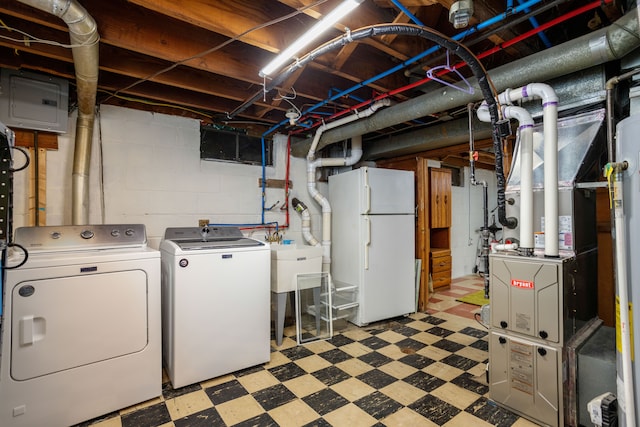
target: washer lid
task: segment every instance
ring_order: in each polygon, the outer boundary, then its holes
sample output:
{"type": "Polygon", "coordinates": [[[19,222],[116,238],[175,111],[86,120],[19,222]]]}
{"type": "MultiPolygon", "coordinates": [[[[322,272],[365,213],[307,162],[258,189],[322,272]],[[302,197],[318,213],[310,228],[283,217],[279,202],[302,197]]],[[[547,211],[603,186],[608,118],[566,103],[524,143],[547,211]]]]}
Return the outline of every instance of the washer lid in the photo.
{"type": "Polygon", "coordinates": [[[215,249],[234,248],[264,246],[264,243],[251,238],[246,238],[238,227],[232,226],[225,226],[221,227],[215,226],[207,226],[203,227],[175,227],[166,229],[164,239],[172,241],[182,250],[194,250],[215,249]]]}
{"type": "Polygon", "coordinates": [[[183,250],[194,250],[217,249],[262,246],[265,244],[254,239],[247,238],[241,237],[243,238],[229,239],[221,239],[205,241],[201,240],[195,240],[173,241],[183,250]]]}

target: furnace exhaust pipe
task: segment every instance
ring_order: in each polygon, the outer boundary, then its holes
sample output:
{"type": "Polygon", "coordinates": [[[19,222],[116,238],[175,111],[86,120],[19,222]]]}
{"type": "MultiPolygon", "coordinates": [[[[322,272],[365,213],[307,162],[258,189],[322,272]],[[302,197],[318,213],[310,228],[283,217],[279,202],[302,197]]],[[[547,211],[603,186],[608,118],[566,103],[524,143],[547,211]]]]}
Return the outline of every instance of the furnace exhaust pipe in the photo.
{"type": "Polygon", "coordinates": [[[514,90],[507,89],[499,95],[499,102],[506,105],[520,100],[525,101],[533,99],[541,99],[543,110],[544,158],[544,202],[545,226],[544,253],[545,257],[559,257],[559,251],[558,184],[558,141],[557,130],[558,108],[558,98],[551,86],[540,83],[532,83],[514,90]]]}

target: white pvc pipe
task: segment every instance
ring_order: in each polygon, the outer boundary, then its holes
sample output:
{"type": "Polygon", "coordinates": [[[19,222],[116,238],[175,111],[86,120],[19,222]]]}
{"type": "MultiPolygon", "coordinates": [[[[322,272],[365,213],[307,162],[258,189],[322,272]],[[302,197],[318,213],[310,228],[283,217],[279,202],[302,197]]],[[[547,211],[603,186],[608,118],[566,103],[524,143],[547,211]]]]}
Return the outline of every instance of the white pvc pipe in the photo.
{"type": "Polygon", "coordinates": [[[509,243],[507,244],[496,244],[491,246],[492,252],[495,253],[499,251],[504,251],[517,250],[519,246],[518,245],[517,243],[509,243]]]}
{"type": "Polygon", "coordinates": [[[307,243],[312,246],[320,246],[320,242],[312,235],[311,231],[311,227],[310,212],[306,209],[301,210],[301,216],[302,220],[301,229],[303,237],[307,243]]]}
{"type": "Polygon", "coordinates": [[[520,151],[519,155],[520,171],[520,248],[534,250],[534,226],[533,203],[533,120],[528,111],[521,107],[509,106],[503,107],[503,113],[506,118],[513,118],[519,121],[520,139],[520,151]]]}
{"type": "Polygon", "coordinates": [[[331,262],[330,254],[331,252],[331,207],[328,199],[321,194],[317,189],[316,182],[316,169],[319,167],[326,167],[349,166],[354,164],[362,157],[362,140],[361,136],[353,137],[351,141],[351,152],[349,156],[344,158],[323,158],[315,159],[315,151],[321,136],[324,131],[331,129],[362,118],[368,117],[373,114],[381,107],[390,105],[390,100],[386,98],[371,105],[368,109],[343,118],[330,123],[321,125],[317,130],[307,156],[307,189],[312,198],[321,205],[322,211],[322,236],[323,258],[323,271],[329,271],[331,262]]]}
{"type": "MultiPolygon", "coordinates": [[[[521,203],[520,210],[520,247],[524,249],[534,249],[533,188],[533,119],[526,109],[514,106],[503,106],[502,111],[505,118],[511,118],[515,119],[519,122],[520,138],[520,154],[519,158],[521,178],[521,182],[520,199],[521,203]]],[[[484,122],[490,122],[491,120],[488,107],[484,101],[476,112],[479,119],[484,122]]]]}
{"type": "Polygon", "coordinates": [[[507,89],[499,95],[499,102],[503,104],[510,104],[515,101],[538,98],[542,100],[543,114],[544,154],[544,201],[545,223],[545,240],[544,255],[550,257],[557,257],[559,253],[558,249],[559,241],[558,196],[558,160],[557,151],[558,147],[557,134],[557,112],[558,98],[553,89],[548,85],[540,83],[533,83],[514,90],[507,89]]]}

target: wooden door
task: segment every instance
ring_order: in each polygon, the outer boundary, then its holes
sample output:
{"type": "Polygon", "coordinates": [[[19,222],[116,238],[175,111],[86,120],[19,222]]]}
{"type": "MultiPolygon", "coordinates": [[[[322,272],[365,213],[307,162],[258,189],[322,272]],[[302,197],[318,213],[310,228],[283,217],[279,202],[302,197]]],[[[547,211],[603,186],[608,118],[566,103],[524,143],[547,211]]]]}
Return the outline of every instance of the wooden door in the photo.
{"type": "Polygon", "coordinates": [[[431,208],[430,221],[431,228],[447,228],[451,226],[451,171],[447,169],[431,169],[430,174],[430,188],[431,192],[430,197],[430,206],[431,208]]]}

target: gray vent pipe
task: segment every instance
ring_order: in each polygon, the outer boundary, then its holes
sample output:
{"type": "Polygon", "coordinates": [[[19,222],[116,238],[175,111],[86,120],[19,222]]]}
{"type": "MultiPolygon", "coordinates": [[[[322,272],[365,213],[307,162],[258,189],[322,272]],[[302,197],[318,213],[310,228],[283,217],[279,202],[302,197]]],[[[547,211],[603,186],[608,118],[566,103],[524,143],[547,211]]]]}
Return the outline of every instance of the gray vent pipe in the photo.
{"type": "MultiPolygon", "coordinates": [[[[622,58],[640,45],[640,35],[637,10],[633,9],[610,26],[502,66],[489,71],[488,73],[498,93],[508,88],[527,84],[532,81],[539,81],[543,82],[622,58]]],[[[474,96],[454,89],[444,87],[388,108],[367,119],[325,132],[318,145],[318,151],[327,145],[353,137],[389,127],[404,122],[458,107],[480,100],[482,96],[476,79],[472,78],[468,80],[475,90],[474,96]]],[[[311,143],[310,138],[296,144],[295,152],[306,152],[311,143]]]]}
{"type": "Polygon", "coordinates": [[[89,170],[95,111],[96,93],[97,95],[99,38],[96,22],[76,0],[18,0],[23,3],[54,15],[60,18],[68,25],[75,69],[78,101],[78,114],[77,118],[72,183],[72,224],[77,225],[87,224],[89,220],[89,170]]]}

